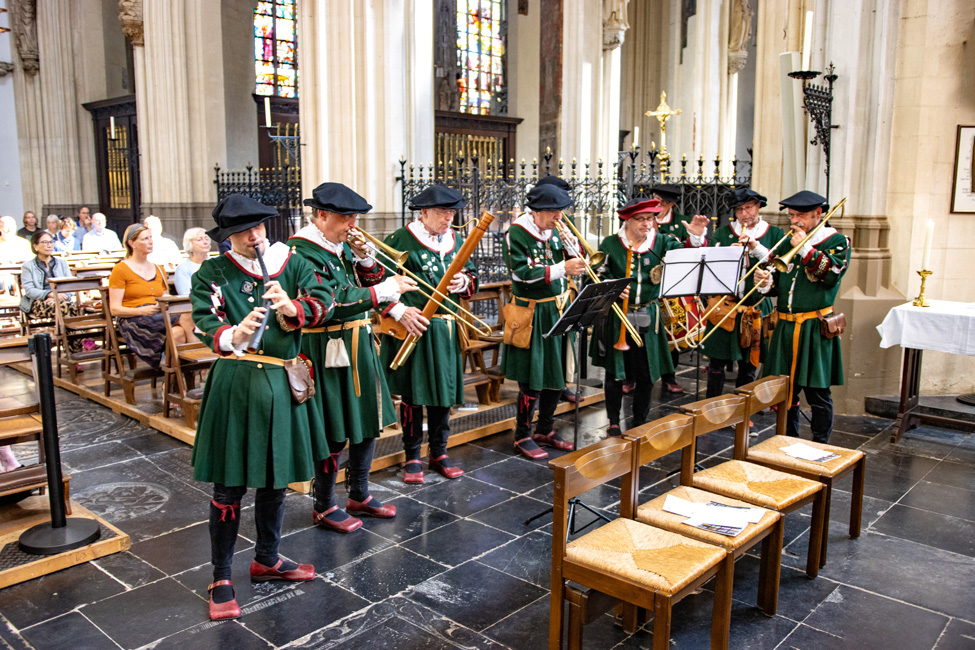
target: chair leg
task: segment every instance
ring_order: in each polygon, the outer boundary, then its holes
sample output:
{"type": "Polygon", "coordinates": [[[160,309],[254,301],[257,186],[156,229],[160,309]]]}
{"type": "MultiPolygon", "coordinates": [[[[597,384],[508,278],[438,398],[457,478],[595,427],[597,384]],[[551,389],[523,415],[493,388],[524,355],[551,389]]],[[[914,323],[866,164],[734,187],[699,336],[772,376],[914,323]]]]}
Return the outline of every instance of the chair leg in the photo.
{"type": "Polygon", "coordinates": [[[727,650],[730,640],[730,626],[734,571],[734,557],[732,553],[728,553],[717,573],[714,596],[713,607],[711,639],[711,650],[727,650]]]}
{"type": "Polygon", "coordinates": [[[672,607],[672,598],[658,593],[654,595],[654,617],[653,640],[653,650],[669,650],[672,607]]]}
{"type": "Polygon", "coordinates": [[[853,487],[850,517],[850,526],[849,533],[851,538],[857,538],[860,536],[862,512],[865,472],[865,455],[857,465],[854,471],[853,482],[853,487]]]}
{"type": "Polygon", "coordinates": [[[824,484],[825,498],[825,509],[823,523],[822,546],[820,556],[820,568],[824,567],[826,563],[830,517],[832,489],[832,483],[824,484]]]}
{"type": "Polygon", "coordinates": [[[784,530],[784,517],[780,517],[770,533],[763,541],[760,567],[758,597],[758,606],[769,616],[774,616],[777,610],[777,603],[780,580],[781,558],[784,530]]]}
{"type": "Polygon", "coordinates": [[[478,399],[479,404],[484,405],[490,404],[490,399],[489,386],[486,384],[478,384],[475,388],[478,399]]]}
{"type": "Polygon", "coordinates": [[[826,506],[826,493],[823,487],[818,492],[813,504],[812,518],[806,570],[807,576],[811,578],[817,578],[820,566],[820,556],[822,548],[822,542],[824,534],[824,517],[826,506]]]}
{"type": "Polygon", "coordinates": [[[568,604],[568,632],[567,636],[568,650],[582,650],[583,629],[585,622],[585,612],[582,604],[571,598],[568,604]]]}
{"type": "Polygon", "coordinates": [[[562,632],[564,627],[563,616],[565,589],[564,581],[562,580],[561,575],[553,575],[550,599],[550,619],[549,642],[549,650],[561,650],[562,646],[562,632]]]}
{"type": "Polygon", "coordinates": [[[124,395],[125,399],[128,404],[133,405],[136,403],[135,398],[135,388],[134,381],[127,381],[123,380],[123,387],[124,395]]]}

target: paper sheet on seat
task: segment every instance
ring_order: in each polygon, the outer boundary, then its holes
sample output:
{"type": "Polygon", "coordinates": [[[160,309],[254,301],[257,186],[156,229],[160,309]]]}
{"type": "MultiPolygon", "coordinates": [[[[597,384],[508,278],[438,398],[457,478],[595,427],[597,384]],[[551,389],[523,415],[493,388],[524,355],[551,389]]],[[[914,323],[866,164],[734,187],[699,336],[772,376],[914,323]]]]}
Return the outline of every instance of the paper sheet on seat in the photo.
{"type": "Polygon", "coordinates": [[[816,462],[824,462],[839,457],[838,455],[812,447],[801,442],[785,447],[780,447],[780,450],[790,456],[798,459],[816,462]]]}
{"type": "Polygon", "coordinates": [[[731,506],[714,502],[706,503],[697,503],[688,501],[672,495],[667,495],[662,510],[689,518],[682,523],[729,536],[736,536],[750,523],[757,523],[765,513],[762,509],[731,506]]]}

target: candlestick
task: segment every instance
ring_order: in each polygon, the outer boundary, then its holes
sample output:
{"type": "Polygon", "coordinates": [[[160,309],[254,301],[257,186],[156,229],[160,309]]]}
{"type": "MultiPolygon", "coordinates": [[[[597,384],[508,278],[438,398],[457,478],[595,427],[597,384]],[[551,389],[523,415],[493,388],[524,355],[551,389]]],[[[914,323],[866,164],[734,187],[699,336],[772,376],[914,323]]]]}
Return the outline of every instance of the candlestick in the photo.
{"type": "Polygon", "coordinates": [[[265,124],[265,126],[269,128],[271,125],[271,118],[270,101],[269,97],[265,96],[264,99],[265,124]]]}
{"type": "Polygon", "coordinates": [[[811,46],[813,15],[813,11],[806,11],[804,31],[802,46],[802,70],[810,70],[811,46]]]}
{"type": "Polygon", "coordinates": [[[930,270],[930,261],[934,227],[934,223],[932,219],[927,221],[921,267],[924,270],[930,270]]]}
{"type": "Polygon", "coordinates": [[[639,144],[639,126],[635,126],[634,131],[632,143],[632,148],[634,149],[638,148],[639,144]]]}
{"type": "Polygon", "coordinates": [[[920,307],[930,307],[930,302],[925,299],[926,281],[927,277],[931,275],[933,271],[927,270],[921,270],[917,272],[921,278],[921,285],[919,294],[916,300],[912,304],[913,306],[920,307]]]}
{"type": "Polygon", "coordinates": [[[114,140],[116,139],[116,133],[115,120],[114,116],[110,116],[110,121],[111,139],[114,140]]]}

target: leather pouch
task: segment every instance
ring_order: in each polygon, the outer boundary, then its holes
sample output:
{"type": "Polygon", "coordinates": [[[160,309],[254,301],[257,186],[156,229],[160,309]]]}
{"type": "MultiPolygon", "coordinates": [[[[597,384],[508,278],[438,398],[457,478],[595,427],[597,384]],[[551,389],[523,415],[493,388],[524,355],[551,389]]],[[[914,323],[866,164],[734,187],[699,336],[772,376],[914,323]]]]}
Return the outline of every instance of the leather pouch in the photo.
{"type": "Polygon", "coordinates": [[[632,311],[627,314],[627,317],[630,322],[641,334],[649,331],[652,323],[652,318],[649,313],[632,311]]]}
{"type": "Polygon", "coordinates": [[[839,336],[845,331],[847,323],[844,313],[833,313],[828,315],[819,314],[819,319],[821,327],[821,333],[824,338],[831,339],[839,336]]]}
{"type": "Polygon", "coordinates": [[[308,363],[300,357],[296,357],[298,358],[286,360],[284,366],[288,379],[290,389],[295,402],[299,404],[303,403],[315,395],[315,387],[308,363]]]}
{"type": "Polygon", "coordinates": [[[708,300],[707,308],[708,312],[708,319],[711,324],[729,332],[734,331],[736,323],[736,317],[729,314],[737,309],[737,303],[731,301],[726,298],[715,308],[715,306],[722,297],[713,297],[708,300]]]}
{"type": "Polygon", "coordinates": [[[513,301],[503,306],[505,320],[503,338],[504,345],[511,345],[518,348],[526,349],[530,347],[534,309],[534,302],[529,306],[516,305],[513,301]]]}

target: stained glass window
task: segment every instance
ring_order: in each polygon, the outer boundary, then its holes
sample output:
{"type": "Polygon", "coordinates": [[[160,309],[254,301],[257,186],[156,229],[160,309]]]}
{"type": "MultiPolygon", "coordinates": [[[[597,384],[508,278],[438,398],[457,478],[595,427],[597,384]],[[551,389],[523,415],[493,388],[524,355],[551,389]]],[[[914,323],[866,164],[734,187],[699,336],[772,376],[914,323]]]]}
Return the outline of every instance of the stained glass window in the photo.
{"type": "Polygon", "coordinates": [[[457,49],[458,89],[460,93],[460,112],[488,115],[492,113],[492,100],[505,90],[504,66],[505,42],[503,25],[505,0],[457,0],[457,49]]]}
{"type": "Polygon", "coordinates": [[[257,5],[254,15],[256,94],[263,95],[297,98],[299,79],[296,56],[297,43],[296,30],[295,0],[261,0],[257,5]]]}

